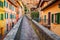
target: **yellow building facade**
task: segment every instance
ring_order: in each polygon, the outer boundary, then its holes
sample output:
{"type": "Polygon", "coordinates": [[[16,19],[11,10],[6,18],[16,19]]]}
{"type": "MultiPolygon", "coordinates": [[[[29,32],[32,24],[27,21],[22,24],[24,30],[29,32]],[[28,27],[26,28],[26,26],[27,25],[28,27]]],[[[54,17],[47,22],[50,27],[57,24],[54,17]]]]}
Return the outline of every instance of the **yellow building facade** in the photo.
{"type": "Polygon", "coordinates": [[[5,15],[4,4],[4,0],[0,0],[0,36],[4,35],[6,24],[5,15]]]}
{"type": "Polygon", "coordinates": [[[39,22],[45,26],[50,26],[50,30],[57,34],[58,35],[60,35],[60,30],[59,32],[60,28],[60,1],[56,1],[52,2],[48,3],[50,2],[44,2],[42,6],[41,7],[41,8],[40,16],[42,20],[43,21],[39,22]],[[45,8],[44,9],[44,7],[45,7],[45,8]]]}

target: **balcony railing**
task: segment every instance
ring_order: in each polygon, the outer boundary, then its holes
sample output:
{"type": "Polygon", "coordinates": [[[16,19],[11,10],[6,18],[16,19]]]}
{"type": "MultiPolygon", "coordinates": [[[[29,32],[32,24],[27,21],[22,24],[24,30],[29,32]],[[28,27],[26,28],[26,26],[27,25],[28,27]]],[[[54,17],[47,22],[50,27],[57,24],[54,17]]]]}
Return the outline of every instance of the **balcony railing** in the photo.
{"type": "MultiPolygon", "coordinates": [[[[6,35],[6,37],[4,38],[4,40],[14,40],[17,39],[16,35],[17,36],[18,31],[21,25],[21,22],[22,22],[22,16],[19,21],[16,23],[16,25],[12,28],[12,30],[6,35]]],[[[19,37],[18,38],[19,38],[19,37]]]]}
{"type": "Polygon", "coordinates": [[[45,27],[39,24],[34,20],[33,20],[27,16],[26,17],[30,20],[28,21],[32,21],[31,22],[34,27],[33,28],[37,34],[40,39],[41,40],[60,40],[60,36],[58,36],[54,33],[45,27]]]}
{"type": "MultiPolygon", "coordinates": [[[[29,21],[32,25],[31,25],[34,30],[40,39],[41,40],[60,40],[60,37],[58,36],[54,33],[48,29],[43,26],[39,24],[34,20],[27,16],[26,16],[29,21]]],[[[22,18],[20,18],[20,20],[18,22],[7,35],[4,39],[5,40],[19,40],[20,38],[20,32],[22,20],[22,18]]]]}

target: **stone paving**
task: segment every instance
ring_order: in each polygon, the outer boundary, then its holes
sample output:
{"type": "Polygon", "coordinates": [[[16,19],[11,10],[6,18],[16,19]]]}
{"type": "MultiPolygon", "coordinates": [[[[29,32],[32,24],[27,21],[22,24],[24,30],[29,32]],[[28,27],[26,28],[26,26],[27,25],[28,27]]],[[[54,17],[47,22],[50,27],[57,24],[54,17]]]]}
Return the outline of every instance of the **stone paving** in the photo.
{"type": "Polygon", "coordinates": [[[20,40],[39,40],[39,39],[35,32],[31,26],[31,24],[30,26],[28,20],[25,16],[23,19],[21,31],[20,40]]]}

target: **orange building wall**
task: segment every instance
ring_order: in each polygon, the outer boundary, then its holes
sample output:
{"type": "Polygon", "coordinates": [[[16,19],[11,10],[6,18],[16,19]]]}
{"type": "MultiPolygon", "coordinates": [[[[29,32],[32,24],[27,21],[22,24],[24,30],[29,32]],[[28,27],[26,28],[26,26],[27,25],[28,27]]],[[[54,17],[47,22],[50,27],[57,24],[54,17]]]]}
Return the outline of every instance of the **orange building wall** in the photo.
{"type": "MultiPolygon", "coordinates": [[[[48,19],[48,12],[52,12],[50,13],[53,14],[60,12],[60,9],[58,5],[60,2],[60,1],[56,3],[42,11],[41,12],[40,17],[41,15],[42,19],[44,19],[44,15],[46,15],[46,19],[48,19]]],[[[58,35],[60,35],[60,24],[53,23],[55,24],[51,23],[51,31],[52,31],[58,35]]],[[[48,22],[44,23],[44,24],[48,24],[46,23],[48,22]]]]}

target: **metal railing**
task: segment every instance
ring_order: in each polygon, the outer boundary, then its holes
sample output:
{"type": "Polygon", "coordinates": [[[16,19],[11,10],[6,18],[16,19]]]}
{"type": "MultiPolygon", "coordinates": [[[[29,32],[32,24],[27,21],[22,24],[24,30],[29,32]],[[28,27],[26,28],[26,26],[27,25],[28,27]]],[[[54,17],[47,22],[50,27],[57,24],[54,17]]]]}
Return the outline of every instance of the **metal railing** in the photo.
{"type": "Polygon", "coordinates": [[[33,28],[37,34],[40,39],[41,40],[60,40],[60,36],[58,36],[54,33],[45,27],[39,24],[34,20],[30,18],[27,16],[26,17],[30,20],[28,21],[32,21],[31,22],[34,27],[33,28]]]}
{"type": "MultiPolygon", "coordinates": [[[[23,17],[22,16],[16,24],[6,36],[4,39],[5,40],[17,40],[19,37],[17,39],[16,35],[17,37],[19,32],[18,31],[20,27],[22,20],[23,17]]],[[[19,36],[20,36],[20,35],[19,34],[19,36]]]]}

